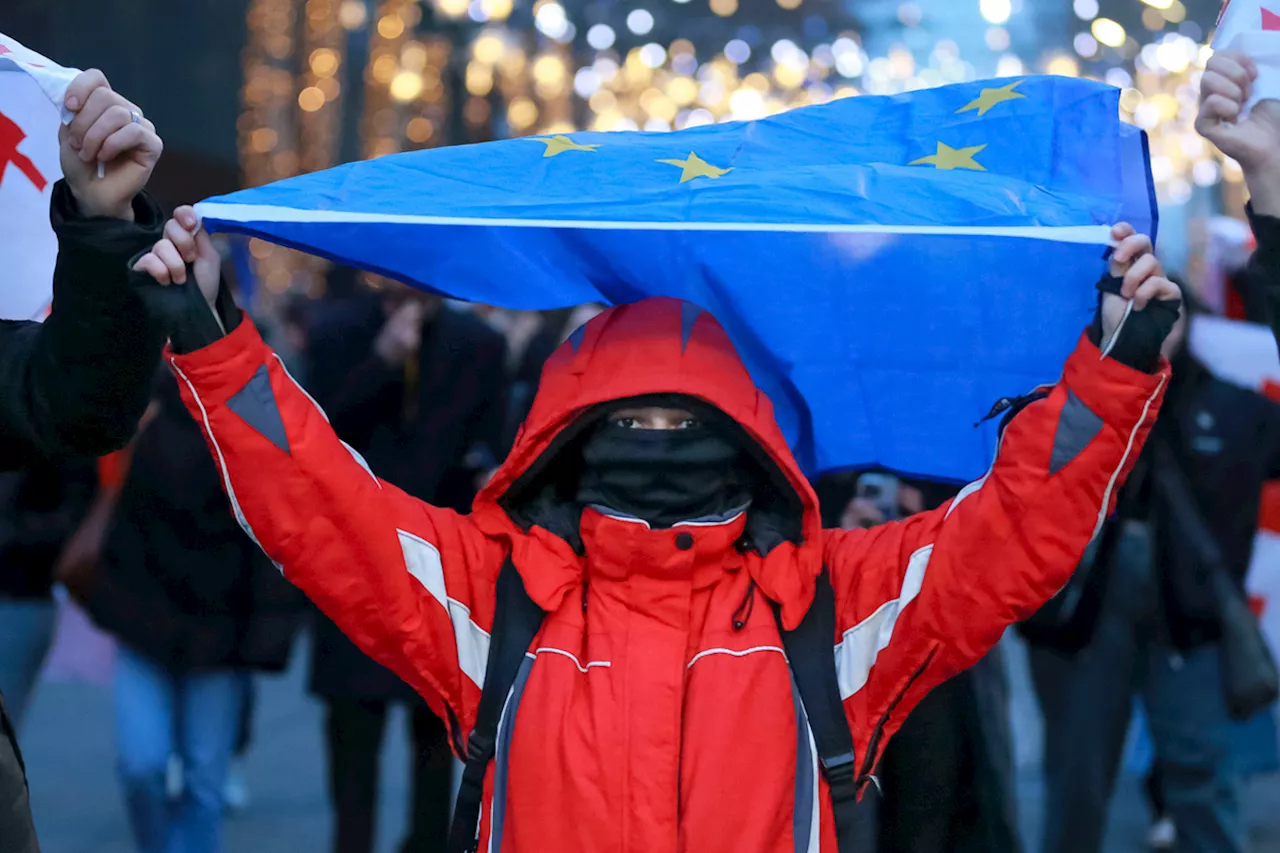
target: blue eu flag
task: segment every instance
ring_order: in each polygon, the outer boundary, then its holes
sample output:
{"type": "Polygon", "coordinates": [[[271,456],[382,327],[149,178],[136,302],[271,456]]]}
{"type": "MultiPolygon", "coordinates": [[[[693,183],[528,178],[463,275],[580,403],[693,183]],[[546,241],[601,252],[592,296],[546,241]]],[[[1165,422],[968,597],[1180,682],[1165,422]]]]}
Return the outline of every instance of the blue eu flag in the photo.
{"type": "Polygon", "coordinates": [[[1154,236],[1156,211],[1144,135],[1119,121],[1118,90],[1096,82],[1056,77],[1029,77],[949,86],[889,97],[855,97],[751,122],[712,125],[669,134],[582,132],[414,152],[355,163],[208,200],[199,207],[209,230],[247,234],[392,277],[455,298],[521,309],[544,309],[595,301],[620,303],[662,294],[691,300],[719,318],[777,410],[780,424],[809,472],[880,465],[911,474],[961,480],[985,471],[994,448],[995,426],[973,427],[996,400],[1053,380],[1093,312],[1110,225],[1123,220],[1154,236]]]}

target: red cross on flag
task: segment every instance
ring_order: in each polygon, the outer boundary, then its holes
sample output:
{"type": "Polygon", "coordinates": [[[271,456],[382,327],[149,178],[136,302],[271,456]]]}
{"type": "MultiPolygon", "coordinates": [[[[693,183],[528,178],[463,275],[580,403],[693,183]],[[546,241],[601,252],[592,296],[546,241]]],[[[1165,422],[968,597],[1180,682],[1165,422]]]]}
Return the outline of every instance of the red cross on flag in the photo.
{"type": "Polygon", "coordinates": [[[59,121],[71,119],[62,109],[65,90],[79,71],[63,68],[0,33],[0,224],[0,263],[6,272],[0,280],[0,319],[42,319],[52,298],[52,274],[58,245],[49,223],[49,205],[53,184],[61,177],[58,136],[59,121]]]}
{"type": "Polygon", "coordinates": [[[1218,28],[1212,44],[1214,50],[1231,50],[1240,51],[1251,57],[1258,66],[1259,73],[1250,102],[1245,105],[1245,115],[1259,99],[1280,98],[1280,0],[1227,0],[1219,18],[1218,28]]]}
{"type": "MultiPolygon", "coordinates": [[[[1273,333],[1269,327],[1218,317],[1202,316],[1196,318],[1191,327],[1189,345],[1194,356],[1215,376],[1224,381],[1253,390],[1280,401],[1280,362],[1273,333]]],[[[1264,491],[1253,555],[1246,580],[1246,590],[1274,654],[1280,659],[1280,482],[1272,482],[1264,491]]]]}

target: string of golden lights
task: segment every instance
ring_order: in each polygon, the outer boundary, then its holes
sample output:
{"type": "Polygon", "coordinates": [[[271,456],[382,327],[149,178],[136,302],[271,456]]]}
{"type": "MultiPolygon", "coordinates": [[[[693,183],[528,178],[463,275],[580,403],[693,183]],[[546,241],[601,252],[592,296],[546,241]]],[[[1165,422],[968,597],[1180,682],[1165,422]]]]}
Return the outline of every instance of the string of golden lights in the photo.
{"type": "MultiPolygon", "coordinates": [[[[295,42],[297,4],[292,0],[252,0],[247,13],[248,34],[242,57],[243,66],[242,111],[238,123],[240,157],[245,185],[254,186],[297,173],[299,164],[295,81],[289,64],[297,49],[295,42]]],[[[258,276],[268,292],[281,293],[289,288],[293,259],[289,251],[255,239],[250,245],[258,276]]]]}
{"type": "MultiPolygon", "coordinates": [[[[376,157],[404,150],[505,136],[564,133],[579,129],[667,131],[722,121],[756,119],[798,106],[865,94],[891,94],[974,79],[978,74],[955,40],[938,39],[926,53],[897,44],[879,56],[869,56],[857,31],[835,31],[819,43],[802,45],[788,38],[755,45],[735,36],[710,55],[685,38],[645,41],[655,28],[655,15],[643,6],[669,0],[637,0],[620,31],[605,23],[576,22],[559,0],[538,0],[531,6],[533,29],[510,26],[514,0],[252,0],[249,10],[240,144],[246,182],[252,185],[332,165],[345,112],[339,73],[350,37],[369,38],[360,126],[361,156],[376,157]],[[299,14],[306,16],[302,43],[294,36],[299,14]],[[303,66],[296,76],[289,71],[292,61],[303,66]]],[[[962,0],[975,3],[986,22],[985,47],[996,54],[996,77],[1038,72],[1099,78],[1121,89],[1122,116],[1150,134],[1153,173],[1162,201],[1180,203],[1199,187],[1240,183],[1239,166],[1223,159],[1193,131],[1199,78],[1210,52],[1204,31],[1187,20],[1183,0],[1122,0],[1142,4],[1142,32],[1128,32],[1120,22],[1102,14],[1098,0],[1072,0],[1079,28],[1069,47],[1027,61],[1012,50],[1008,24],[1026,0],[962,0]]],[[[287,253],[256,242],[252,247],[268,291],[288,290],[298,265],[287,253]]],[[[748,14],[737,0],[670,0],[699,3],[726,20],[748,14]]],[[[922,13],[917,3],[903,2],[897,18],[907,29],[920,25],[922,13]]],[[[774,0],[784,10],[801,10],[807,0],[774,0]]]]}

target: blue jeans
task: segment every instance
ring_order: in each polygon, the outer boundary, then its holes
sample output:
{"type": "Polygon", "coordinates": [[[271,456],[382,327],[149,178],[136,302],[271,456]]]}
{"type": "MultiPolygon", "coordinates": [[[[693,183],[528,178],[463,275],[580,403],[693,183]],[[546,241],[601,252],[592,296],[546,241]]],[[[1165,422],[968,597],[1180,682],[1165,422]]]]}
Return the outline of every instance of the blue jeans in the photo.
{"type": "Polygon", "coordinates": [[[16,599],[0,597],[0,691],[16,728],[20,729],[26,707],[53,639],[56,621],[56,604],[50,599],[16,599]]]}
{"type": "Polygon", "coordinates": [[[117,767],[134,836],[140,853],[216,853],[221,848],[222,794],[238,730],[245,689],[241,674],[230,669],[177,675],[122,645],[118,654],[115,672],[117,767]],[[166,774],[171,754],[180,756],[184,771],[182,796],[172,803],[167,795],[166,774]]]}
{"type": "Polygon", "coordinates": [[[1114,570],[1091,645],[1071,659],[1044,648],[1031,647],[1032,671],[1044,718],[1045,853],[1095,853],[1101,849],[1109,802],[1127,734],[1135,693],[1146,709],[1169,815],[1177,826],[1180,853],[1242,853],[1244,846],[1236,775],[1233,768],[1233,727],[1222,695],[1219,650],[1215,643],[1181,655],[1158,639],[1157,589],[1147,528],[1129,525],[1118,544],[1114,570]]]}

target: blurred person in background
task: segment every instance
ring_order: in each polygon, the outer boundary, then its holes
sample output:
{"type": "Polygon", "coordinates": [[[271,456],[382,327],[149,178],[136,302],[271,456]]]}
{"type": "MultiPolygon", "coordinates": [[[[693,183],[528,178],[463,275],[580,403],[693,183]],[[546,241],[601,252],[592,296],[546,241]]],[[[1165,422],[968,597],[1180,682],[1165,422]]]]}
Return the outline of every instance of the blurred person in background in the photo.
{"type": "Polygon", "coordinates": [[[184,409],[173,377],[160,379],[154,411],[138,435],[95,570],[84,582],[87,607],[95,622],[119,641],[115,669],[115,722],[118,774],[139,853],[216,853],[220,848],[224,786],[241,727],[247,671],[280,672],[286,665],[303,609],[302,599],[239,528],[227,506],[218,471],[207,453],[200,429],[184,409]],[[181,761],[181,788],[174,802],[167,782],[171,755],[181,761]]]}
{"type": "MultiPolygon", "coordinates": [[[[387,281],[381,293],[340,294],[321,309],[310,332],[306,369],[309,389],[329,418],[338,435],[364,457],[372,471],[415,497],[465,513],[501,448],[506,350],[504,338],[471,311],[449,309],[441,299],[387,281]]],[[[402,679],[365,655],[330,620],[318,614],[310,689],[327,703],[326,734],[334,822],[334,853],[370,853],[374,848],[380,752],[390,705],[404,702],[409,712],[412,773],[409,831],[400,848],[403,853],[443,853],[448,832],[452,760],[445,726],[402,679]]]]}
{"type": "MultiPolygon", "coordinates": [[[[80,73],[68,87],[63,105],[74,117],[60,131],[60,162],[64,177],[53,186],[50,218],[60,246],[53,278],[54,304],[45,323],[0,321],[0,469],[12,470],[57,459],[106,453],[126,444],[147,405],[152,380],[164,340],[164,329],[152,320],[139,293],[129,284],[128,259],[160,237],[164,223],[162,210],[143,191],[164,147],[152,124],[132,102],[112,90],[100,70],[80,73]]],[[[0,696],[0,849],[8,853],[35,853],[39,848],[31,818],[24,767],[10,719],[0,696]]],[[[23,287],[25,282],[5,282],[5,286],[23,287]]]]}
{"type": "MultiPolygon", "coordinates": [[[[249,807],[250,797],[245,764],[253,743],[253,729],[258,700],[258,687],[252,671],[241,672],[244,696],[230,765],[222,793],[222,800],[227,810],[232,813],[243,812],[249,807]]],[[[171,793],[174,789],[181,790],[181,762],[179,756],[174,756],[171,769],[178,777],[171,786],[171,793]]]]}
{"type": "Polygon", "coordinates": [[[503,445],[503,453],[513,445],[517,430],[528,414],[539,386],[543,365],[571,333],[603,310],[603,305],[588,304],[575,307],[537,312],[522,312],[527,320],[534,320],[532,324],[517,322],[505,324],[508,343],[508,370],[511,377],[503,445]]]}
{"type": "Polygon", "coordinates": [[[16,729],[20,727],[43,662],[53,640],[57,609],[53,596],[55,569],[60,554],[88,511],[96,486],[96,467],[93,459],[36,463],[20,471],[0,474],[0,689],[16,729]]]}
{"type": "MultiPolygon", "coordinates": [[[[1001,647],[997,646],[970,668],[947,680],[922,699],[887,746],[879,769],[880,793],[875,809],[874,852],[879,853],[1019,853],[1021,847],[1016,816],[1012,743],[1008,717],[1008,689],[1001,647]]],[[[818,491],[828,525],[851,529],[868,529],[940,506],[960,492],[958,487],[873,473],[829,476],[818,483],[818,491]]]]}
{"type": "Polygon", "coordinates": [[[1253,61],[1241,52],[1221,51],[1211,57],[1202,76],[1197,130],[1207,139],[1240,164],[1250,196],[1246,212],[1258,245],[1247,274],[1264,285],[1269,305],[1269,320],[1280,342],[1280,100],[1268,99],[1259,101],[1245,119],[1240,117],[1246,102],[1251,98],[1258,71],[1253,61]]]}
{"type": "MultiPolygon", "coordinates": [[[[254,312],[254,322],[263,329],[264,339],[271,341],[291,375],[305,387],[306,378],[308,339],[313,318],[319,304],[331,309],[338,297],[327,297],[321,300],[313,299],[303,294],[291,293],[285,297],[277,315],[264,312],[254,312]]],[[[336,268],[327,280],[331,282],[350,271],[345,268],[336,268]]],[[[224,268],[230,265],[224,263],[224,268]]]]}
{"type": "MultiPolygon", "coordinates": [[[[301,294],[291,294],[286,297],[278,318],[263,316],[254,320],[264,326],[264,334],[269,336],[290,373],[301,383],[306,382],[306,358],[307,338],[315,301],[301,294]]],[[[255,715],[258,704],[258,684],[253,672],[247,671],[242,674],[246,698],[242,711],[233,757],[223,792],[223,802],[230,813],[246,812],[250,804],[250,783],[246,766],[253,743],[255,715]]],[[[180,790],[180,760],[174,755],[171,778],[171,789],[180,790]]],[[[233,266],[228,258],[224,258],[224,271],[233,266]]]]}
{"type": "Polygon", "coordinates": [[[308,345],[312,315],[315,307],[312,299],[296,296],[286,302],[280,322],[279,337],[282,344],[281,356],[290,372],[302,383],[307,383],[306,368],[308,345]]]}
{"type": "Polygon", "coordinates": [[[1157,817],[1168,817],[1173,827],[1155,826],[1151,842],[1189,853],[1241,853],[1244,849],[1232,722],[1249,714],[1231,692],[1228,662],[1237,645],[1226,642],[1257,626],[1244,604],[1244,578],[1250,562],[1264,481],[1280,475],[1280,406],[1253,391],[1216,379],[1191,354],[1185,340],[1198,312],[1194,296],[1184,289],[1184,316],[1164,345],[1175,371],[1161,416],[1109,519],[1069,585],[1047,608],[1020,628],[1030,645],[1032,672],[1045,723],[1046,815],[1044,853],[1092,853],[1099,850],[1136,693],[1145,708],[1156,757],[1149,791],[1157,817]]]}

